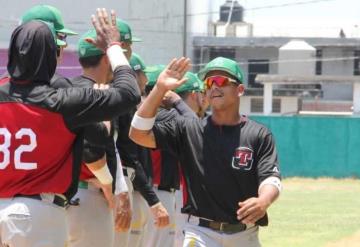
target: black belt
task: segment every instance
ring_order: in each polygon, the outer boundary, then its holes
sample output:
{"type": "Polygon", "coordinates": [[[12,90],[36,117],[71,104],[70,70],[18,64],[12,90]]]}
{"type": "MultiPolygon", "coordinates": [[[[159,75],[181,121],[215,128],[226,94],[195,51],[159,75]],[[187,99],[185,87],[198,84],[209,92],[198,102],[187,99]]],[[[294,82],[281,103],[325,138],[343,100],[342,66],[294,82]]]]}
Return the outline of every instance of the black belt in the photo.
{"type": "MultiPolygon", "coordinates": [[[[56,195],[54,195],[54,199],[50,202],[60,207],[66,208],[69,205],[68,200],[60,196],[56,195]]],[[[34,199],[42,201],[47,201],[43,198],[42,198],[40,194],[30,195],[23,195],[19,194],[14,196],[15,197],[21,197],[34,199]]]]}
{"type": "Polygon", "coordinates": [[[222,222],[208,220],[201,218],[199,218],[199,224],[197,225],[204,227],[217,231],[230,234],[240,232],[245,231],[247,228],[246,224],[241,223],[233,224],[222,222]]]}

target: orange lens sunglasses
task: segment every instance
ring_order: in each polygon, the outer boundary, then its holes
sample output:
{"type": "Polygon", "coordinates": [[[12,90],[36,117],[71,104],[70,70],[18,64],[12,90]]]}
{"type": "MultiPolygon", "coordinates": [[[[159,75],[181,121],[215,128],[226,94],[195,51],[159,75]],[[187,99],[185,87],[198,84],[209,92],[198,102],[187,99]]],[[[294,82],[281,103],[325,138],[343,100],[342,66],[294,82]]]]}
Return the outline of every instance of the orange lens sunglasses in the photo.
{"type": "Polygon", "coordinates": [[[228,85],[232,83],[235,84],[241,84],[235,80],[225,76],[212,76],[207,78],[206,77],[204,84],[205,82],[205,87],[206,89],[210,89],[215,82],[215,85],[219,87],[223,87],[228,85]]]}

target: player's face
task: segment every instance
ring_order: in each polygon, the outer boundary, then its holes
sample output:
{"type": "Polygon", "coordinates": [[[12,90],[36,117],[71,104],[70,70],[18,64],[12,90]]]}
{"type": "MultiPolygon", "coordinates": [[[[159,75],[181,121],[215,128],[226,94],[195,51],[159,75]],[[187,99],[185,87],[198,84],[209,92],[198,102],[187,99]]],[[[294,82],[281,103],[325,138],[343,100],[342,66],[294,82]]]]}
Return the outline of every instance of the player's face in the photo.
{"type": "Polygon", "coordinates": [[[242,84],[238,84],[227,72],[221,71],[210,71],[207,75],[205,79],[206,86],[206,97],[209,103],[213,110],[225,110],[231,107],[239,107],[239,97],[243,94],[244,90],[244,86],[242,84]]]}

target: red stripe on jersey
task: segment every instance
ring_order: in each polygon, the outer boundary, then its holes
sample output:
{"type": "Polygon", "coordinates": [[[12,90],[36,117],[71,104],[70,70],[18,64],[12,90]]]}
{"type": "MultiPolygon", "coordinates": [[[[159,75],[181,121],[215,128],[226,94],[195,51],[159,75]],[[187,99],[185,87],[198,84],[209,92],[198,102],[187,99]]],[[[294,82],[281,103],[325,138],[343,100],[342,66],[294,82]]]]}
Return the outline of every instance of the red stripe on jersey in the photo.
{"type": "Polygon", "coordinates": [[[155,185],[159,185],[161,181],[162,160],[161,151],[162,150],[157,149],[155,150],[151,150],[152,168],[153,180],[153,184],[155,185]]]}
{"type": "Polygon", "coordinates": [[[73,159],[72,150],[75,136],[65,125],[62,115],[57,113],[51,112],[43,108],[15,102],[9,103],[0,103],[0,114],[1,118],[0,125],[0,197],[4,198],[11,197],[17,194],[29,195],[43,193],[64,193],[71,184],[73,159]]]}
{"type": "Polygon", "coordinates": [[[90,170],[85,164],[84,161],[81,166],[80,180],[83,181],[90,179],[95,177],[93,173],[90,170]]]}

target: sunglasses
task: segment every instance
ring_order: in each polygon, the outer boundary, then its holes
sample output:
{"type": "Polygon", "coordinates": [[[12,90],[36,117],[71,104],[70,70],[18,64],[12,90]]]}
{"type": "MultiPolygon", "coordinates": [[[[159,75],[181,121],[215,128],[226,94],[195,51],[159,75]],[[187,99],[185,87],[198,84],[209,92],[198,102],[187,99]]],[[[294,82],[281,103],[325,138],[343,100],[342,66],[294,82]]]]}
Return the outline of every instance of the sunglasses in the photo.
{"type": "Polygon", "coordinates": [[[206,78],[204,84],[205,82],[205,89],[210,89],[215,82],[215,85],[219,87],[223,87],[232,84],[236,84],[236,85],[240,84],[239,82],[235,80],[225,76],[213,76],[206,78]]]}

